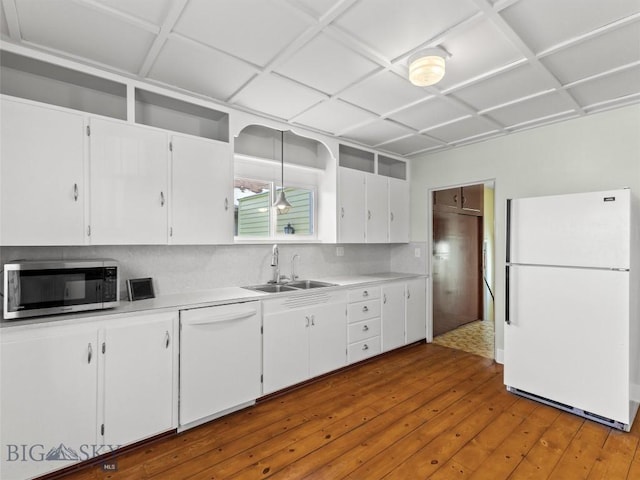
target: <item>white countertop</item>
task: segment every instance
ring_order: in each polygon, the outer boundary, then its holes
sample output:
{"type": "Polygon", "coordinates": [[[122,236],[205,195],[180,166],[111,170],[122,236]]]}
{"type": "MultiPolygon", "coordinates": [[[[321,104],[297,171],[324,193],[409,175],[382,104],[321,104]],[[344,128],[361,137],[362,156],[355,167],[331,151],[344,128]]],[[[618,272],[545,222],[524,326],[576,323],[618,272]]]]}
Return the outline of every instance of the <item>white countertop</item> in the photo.
{"type": "MultiPolygon", "coordinates": [[[[152,311],[163,311],[180,310],[263,299],[277,296],[296,295],[309,290],[290,291],[279,293],[265,293],[234,286],[219,288],[203,291],[164,295],[151,299],[135,301],[122,300],[120,306],[110,309],[13,320],[0,319],[0,329],[15,327],[23,327],[36,325],[51,324],[62,325],[97,319],[103,320],[110,315],[116,318],[133,313],[140,313],[152,311]]],[[[346,275],[330,277],[314,277],[313,280],[333,283],[337,287],[325,287],[331,288],[366,285],[382,282],[420,277],[425,275],[410,274],[397,272],[386,272],[381,273],[358,275],[346,275]]]]}

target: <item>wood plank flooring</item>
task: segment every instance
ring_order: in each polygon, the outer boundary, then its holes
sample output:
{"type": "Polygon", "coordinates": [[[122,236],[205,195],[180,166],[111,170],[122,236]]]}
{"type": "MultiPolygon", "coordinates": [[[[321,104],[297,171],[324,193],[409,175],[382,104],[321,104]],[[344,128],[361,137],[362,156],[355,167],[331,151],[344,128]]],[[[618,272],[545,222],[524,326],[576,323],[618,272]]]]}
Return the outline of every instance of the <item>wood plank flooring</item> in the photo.
{"type": "Polygon", "coordinates": [[[105,473],[98,464],[60,477],[66,480],[208,479],[349,479],[353,480],[472,479],[608,479],[640,479],[640,421],[636,422],[630,433],[623,433],[508,393],[502,382],[502,366],[489,359],[437,345],[416,344],[332,375],[184,433],[163,439],[117,456],[118,472],[105,473]]]}

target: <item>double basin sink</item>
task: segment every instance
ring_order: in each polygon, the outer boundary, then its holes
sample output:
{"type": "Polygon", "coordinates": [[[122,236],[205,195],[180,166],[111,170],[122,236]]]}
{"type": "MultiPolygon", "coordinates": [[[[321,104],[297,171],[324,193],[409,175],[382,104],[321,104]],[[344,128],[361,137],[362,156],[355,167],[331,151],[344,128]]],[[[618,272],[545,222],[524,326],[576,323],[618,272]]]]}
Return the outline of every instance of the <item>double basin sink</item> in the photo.
{"type": "Polygon", "coordinates": [[[250,290],[268,293],[276,293],[293,291],[306,290],[325,287],[335,286],[336,284],[312,280],[301,280],[297,281],[293,281],[285,284],[275,284],[273,283],[243,287],[250,290]]]}

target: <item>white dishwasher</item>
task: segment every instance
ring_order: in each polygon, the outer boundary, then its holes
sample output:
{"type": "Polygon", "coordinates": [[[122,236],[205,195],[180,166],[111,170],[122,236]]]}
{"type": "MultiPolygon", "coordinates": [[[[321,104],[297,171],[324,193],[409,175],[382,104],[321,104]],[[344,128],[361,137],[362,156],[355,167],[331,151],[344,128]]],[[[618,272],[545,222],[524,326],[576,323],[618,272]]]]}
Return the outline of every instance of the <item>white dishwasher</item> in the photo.
{"type": "Polygon", "coordinates": [[[261,394],[261,302],[249,302],[185,310],[180,312],[180,376],[179,431],[184,430],[252,404],[261,394]]]}

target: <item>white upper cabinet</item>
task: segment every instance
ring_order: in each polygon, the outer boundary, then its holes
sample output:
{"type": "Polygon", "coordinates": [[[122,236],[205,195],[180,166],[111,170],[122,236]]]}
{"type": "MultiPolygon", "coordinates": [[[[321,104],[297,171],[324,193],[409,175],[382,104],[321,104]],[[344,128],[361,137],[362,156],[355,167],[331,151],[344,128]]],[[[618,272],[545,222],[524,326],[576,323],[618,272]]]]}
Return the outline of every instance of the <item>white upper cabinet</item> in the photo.
{"type": "Polygon", "coordinates": [[[410,194],[409,183],[405,180],[393,178],[389,178],[389,241],[392,243],[409,243],[410,216],[410,194]]]}
{"type": "Polygon", "coordinates": [[[388,231],[389,227],[389,209],[388,178],[381,176],[368,174],[366,178],[366,243],[385,243],[389,241],[388,231]]]}
{"type": "Polygon", "coordinates": [[[365,173],[347,168],[339,168],[338,191],[339,198],[338,205],[338,243],[365,243],[365,208],[366,204],[365,173]]]}
{"type": "Polygon", "coordinates": [[[171,199],[170,206],[171,212],[169,240],[170,244],[221,244],[233,242],[233,158],[230,144],[226,143],[178,135],[171,137],[171,199]]]}
{"type": "Polygon", "coordinates": [[[0,107],[2,112],[0,166],[0,245],[82,245],[85,241],[85,206],[87,195],[85,180],[84,129],[85,121],[82,115],[3,98],[0,107]]]}
{"type": "Polygon", "coordinates": [[[91,218],[91,244],[167,244],[168,227],[168,142],[167,133],[161,131],[120,122],[91,118],[90,154],[91,218]]]}

